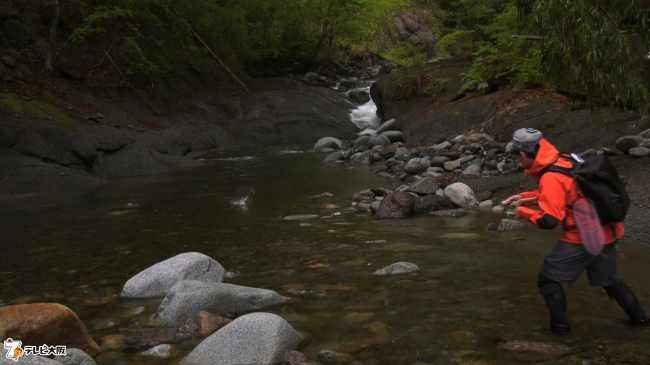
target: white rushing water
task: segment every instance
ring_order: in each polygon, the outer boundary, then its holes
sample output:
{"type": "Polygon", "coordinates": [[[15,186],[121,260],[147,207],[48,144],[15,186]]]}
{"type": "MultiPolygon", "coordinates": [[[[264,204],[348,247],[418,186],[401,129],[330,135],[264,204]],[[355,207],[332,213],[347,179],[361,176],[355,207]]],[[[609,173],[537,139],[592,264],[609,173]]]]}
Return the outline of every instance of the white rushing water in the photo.
{"type": "MultiPolygon", "coordinates": [[[[372,98],[368,103],[358,106],[358,108],[351,111],[350,116],[350,120],[361,130],[360,135],[374,135],[379,127],[381,123],[381,119],[376,115],[377,107],[372,98]]],[[[362,90],[367,93],[369,93],[370,85],[366,87],[348,90],[350,91],[357,90],[362,90]]]]}

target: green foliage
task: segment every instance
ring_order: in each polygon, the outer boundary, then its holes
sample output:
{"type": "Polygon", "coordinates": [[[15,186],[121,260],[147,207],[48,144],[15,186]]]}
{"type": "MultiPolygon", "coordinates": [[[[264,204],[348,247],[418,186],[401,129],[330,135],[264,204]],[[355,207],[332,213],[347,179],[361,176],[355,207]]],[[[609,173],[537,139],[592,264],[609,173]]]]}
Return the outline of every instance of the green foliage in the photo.
{"type": "Polygon", "coordinates": [[[438,56],[453,56],[462,59],[470,58],[474,52],[476,46],[473,41],[475,31],[471,30],[457,30],[442,37],[438,43],[438,56]]]}
{"type": "Polygon", "coordinates": [[[490,37],[489,41],[479,43],[472,66],[465,76],[466,80],[482,81],[503,78],[514,84],[523,82],[542,83],[544,79],[541,63],[541,50],[537,44],[521,39],[510,37],[519,29],[529,29],[530,25],[521,21],[517,8],[513,5],[506,6],[503,12],[496,17],[493,23],[482,28],[483,33],[490,37]]]}
{"type": "Polygon", "coordinates": [[[423,66],[426,61],[426,56],[417,46],[409,42],[405,42],[391,48],[387,53],[383,54],[389,62],[395,63],[399,65],[404,67],[423,66]]]}
{"type": "Polygon", "coordinates": [[[448,90],[451,80],[450,78],[440,76],[436,71],[428,69],[425,67],[412,67],[400,69],[391,75],[385,82],[387,86],[383,93],[386,100],[396,101],[408,99],[416,96],[423,97],[430,97],[434,98],[439,94],[448,90]]]}
{"type": "Polygon", "coordinates": [[[644,2],[639,0],[538,0],[534,12],[539,27],[543,32],[543,63],[550,82],[559,88],[585,97],[591,105],[613,104],[635,107],[643,106],[648,100],[648,90],[640,75],[642,67],[642,48],[633,50],[631,46],[635,37],[640,45],[647,45],[650,40],[650,23],[646,12],[641,11],[644,2]]]}

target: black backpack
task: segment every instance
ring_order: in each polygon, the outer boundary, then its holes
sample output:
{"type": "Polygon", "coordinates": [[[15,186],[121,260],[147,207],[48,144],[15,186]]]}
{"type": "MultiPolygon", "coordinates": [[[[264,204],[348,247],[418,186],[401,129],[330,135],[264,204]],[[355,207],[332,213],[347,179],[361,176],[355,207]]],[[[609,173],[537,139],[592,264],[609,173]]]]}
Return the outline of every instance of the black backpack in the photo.
{"type": "Polygon", "coordinates": [[[629,208],[630,200],[623,183],[619,178],[617,170],[605,155],[603,154],[584,159],[584,163],[580,163],[573,158],[562,154],[558,157],[571,162],[574,168],[564,168],[555,166],[555,163],[544,169],[543,172],[558,172],[569,176],[575,179],[580,189],[585,197],[593,201],[602,225],[611,224],[623,221],[629,208]]]}

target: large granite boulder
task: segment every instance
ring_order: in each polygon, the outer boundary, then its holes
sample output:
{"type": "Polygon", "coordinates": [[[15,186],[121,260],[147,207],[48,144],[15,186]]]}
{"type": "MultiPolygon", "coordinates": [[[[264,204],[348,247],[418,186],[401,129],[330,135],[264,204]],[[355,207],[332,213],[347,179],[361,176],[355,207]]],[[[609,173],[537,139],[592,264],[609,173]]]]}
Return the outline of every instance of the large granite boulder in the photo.
{"type": "Polygon", "coordinates": [[[303,338],[290,324],[277,315],[268,313],[252,313],[238,318],[200,343],[190,354],[181,361],[181,365],[221,365],[244,364],[273,364],[281,362],[286,352],[293,350],[299,345],[303,338]]]}
{"type": "Polygon", "coordinates": [[[218,262],[203,254],[195,252],[189,252],[178,255],[156,264],[146,269],[135,276],[128,280],[124,286],[121,296],[127,298],[148,298],[161,297],[165,296],[172,287],[181,280],[198,280],[208,282],[219,283],[223,281],[225,270],[218,262]]]}
{"type": "Polygon", "coordinates": [[[166,326],[178,326],[198,313],[204,311],[222,316],[226,316],[229,312],[234,311],[239,313],[263,308],[282,303],[288,299],[271,290],[246,287],[230,284],[205,282],[194,280],[184,280],[177,283],[169,292],[159,307],[156,314],[152,320],[152,324],[166,326]]]}
{"type": "Polygon", "coordinates": [[[339,150],[343,148],[343,144],[339,139],[332,137],[325,137],[318,140],[314,147],[315,152],[322,152],[323,149],[330,148],[335,150],[339,150]]]}
{"type": "Polygon", "coordinates": [[[466,208],[478,206],[479,203],[476,198],[473,191],[467,185],[463,183],[458,182],[452,184],[448,186],[444,189],[444,196],[448,198],[457,206],[462,208],[466,208]]]}

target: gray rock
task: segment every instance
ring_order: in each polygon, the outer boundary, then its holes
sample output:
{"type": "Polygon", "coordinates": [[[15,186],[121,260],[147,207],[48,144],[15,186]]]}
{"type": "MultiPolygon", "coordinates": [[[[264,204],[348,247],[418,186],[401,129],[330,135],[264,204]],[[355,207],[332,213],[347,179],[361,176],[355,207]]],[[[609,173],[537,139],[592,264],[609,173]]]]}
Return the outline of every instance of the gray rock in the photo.
{"type": "Polygon", "coordinates": [[[436,172],[432,172],[429,171],[422,173],[422,177],[429,178],[438,178],[444,175],[441,175],[443,174],[436,172]]]}
{"type": "Polygon", "coordinates": [[[476,207],[479,204],[475,197],[474,192],[466,184],[462,183],[455,183],[448,186],[444,189],[444,195],[452,201],[456,205],[462,208],[476,207]]]}
{"type": "Polygon", "coordinates": [[[404,168],[404,171],[411,174],[415,174],[426,171],[430,166],[430,160],[427,158],[414,158],[410,160],[409,160],[404,168]]]}
{"type": "Polygon", "coordinates": [[[53,359],[50,359],[46,357],[40,356],[23,356],[19,358],[18,362],[13,362],[15,361],[6,358],[4,350],[0,357],[0,365],[13,365],[18,364],[25,365],[23,364],[30,365],[61,365],[61,363],[53,359]]]}
{"type": "Polygon", "coordinates": [[[363,90],[353,90],[348,93],[349,97],[353,101],[358,105],[362,105],[368,103],[371,99],[369,93],[363,90]]]}
{"type": "Polygon", "coordinates": [[[419,271],[420,270],[418,266],[412,263],[406,262],[397,262],[378,270],[372,274],[380,276],[395,275],[406,274],[419,271]]]}
{"type": "Polygon", "coordinates": [[[371,200],[375,197],[376,193],[371,189],[367,189],[354,193],[352,198],[353,202],[360,202],[366,200],[371,200]]]}
{"type": "Polygon", "coordinates": [[[480,203],[479,206],[481,208],[491,209],[492,208],[494,204],[492,200],[485,200],[480,203]]]}
{"type": "Polygon", "coordinates": [[[594,149],[589,149],[583,152],[578,154],[581,158],[588,158],[596,155],[597,153],[598,152],[594,149]]]}
{"type": "Polygon", "coordinates": [[[289,323],[277,315],[268,313],[252,313],[238,318],[204,340],[186,357],[181,361],[181,365],[220,365],[243,364],[271,364],[280,363],[287,352],[295,349],[304,337],[294,330],[289,323]]]}
{"type": "Polygon", "coordinates": [[[167,344],[163,344],[154,347],[148,350],[141,353],[141,355],[146,356],[158,358],[169,358],[171,354],[171,345],[167,344]]]}
{"type": "Polygon", "coordinates": [[[330,163],[342,160],[344,160],[343,155],[344,154],[340,151],[336,151],[327,156],[323,161],[323,162],[330,163]]]}
{"type": "Polygon", "coordinates": [[[189,252],[178,255],[156,264],[146,269],[130,279],[125,284],[121,296],[125,298],[152,298],[165,296],[172,287],[182,280],[199,280],[212,283],[221,283],[225,274],[225,270],[218,262],[203,254],[195,252],[189,252]]]}
{"type": "Polygon", "coordinates": [[[490,223],[486,226],[485,230],[490,231],[496,231],[498,227],[499,226],[495,223],[490,223]]]}
{"type": "Polygon", "coordinates": [[[500,205],[497,205],[492,208],[492,212],[499,215],[503,214],[505,210],[504,206],[500,205]]]}
{"type": "Polygon", "coordinates": [[[444,172],[444,169],[441,167],[431,167],[427,169],[427,172],[434,173],[438,173],[440,174],[444,172]]]}
{"type": "Polygon", "coordinates": [[[328,148],[323,148],[318,152],[322,153],[325,153],[330,154],[336,151],[335,149],[327,147],[328,148]]]}
{"type": "Polygon", "coordinates": [[[381,156],[380,154],[376,153],[372,153],[369,159],[370,163],[373,164],[378,162],[382,162],[384,160],[381,156]]]}
{"type": "Polygon", "coordinates": [[[391,143],[390,139],[386,136],[384,135],[381,135],[377,136],[373,136],[369,138],[368,143],[368,148],[372,148],[376,146],[388,147],[391,143]]]}
{"type": "Polygon", "coordinates": [[[329,198],[330,197],[334,197],[333,193],[325,192],[321,194],[316,197],[325,197],[329,198]]]}
{"type": "MultiPolygon", "coordinates": [[[[55,357],[55,360],[60,363],[66,365],[96,365],[96,363],[90,355],[79,349],[75,348],[66,348],[66,356],[59,356],[55,357]]],[[[20,362],[21,364],[23,359],[22,358],[20,362]]]]}
{"type": "Polygon", "coordinates": [[[353,164],[366,165],[370,163],[370,159],[371,151],[367,151],[363,152],[357,153],[351,156],[350,161],[353,164]]]}
{"type": "Polygon", "coordinates": [[[632,148],[628,151],[631,156],[637,158],[650,156],[650,148],[642,147],[635,147],[637,148],[632,148]]]}
{"type": "Polygon", "coordinates": [[[301,221],[313,219],[320,217],[318,215],[310,214],[304,214],[302,215],[294,215],[286,216],[282,219],[285,221],[301,221]]]}
{"type": "MultiPolygon", "coordinates": [[[[435,156],[431,158],[431,166],[434,167],[438,167],[442,168],[443,167],[445,163],[451,161],[448,157],[444,156],[435,156]]],[[[443,172],[441,171],[440,171],[438,172],[443,172]]]]}
{"type": "Polygon", "coordinates": [[[325,148],[331,148],[335,150],[339,150],[343,148],[343,144],[339,139],[332,137],[325,137],[318,140],[314,147],[315,152],[319,153],[320,152],[325,148]]]}
{"type": "Polygon", "coordinates": [[[408,161],[410,157],[410,152],[405,148],[401,147],[397,149],[395,154],[394,157],[396,160],[403,161],[408,161]]]}
{"type": "Polygon", "coordinates": [[[450,149],[453,145],[449,141],[445,141],[445,142],[440,143],[433,146],[432,145],[432,149],[436,152],[442,152],[442,151],[450,149]]]}
{"type": "Polygon", "coordinates": [[[646,139],[650,139],[650,129],[648,129],[638,134],[640,136],[646,139]]]}
{"type": "Polygon", "coordinates": [[[457,159],[457,160],[445,162],[443,166],[443,167],[445,170],[450,172],[460,168],[460,167],[462,163],[461,159],[457,159]]]}
{"type": "Polygon", "coordinates": [[[417,214],[422,214],[437,210],[449,209],[451,203],[449,199],[442,196],[434,195],[427,195],[416,200],[414,208],[414,212],[417,214]]]}
{"type": "Polygon", "coordinates": [[[486,134],[474,133],[476,134],[470,134],[465,140],[471,143],[479,142],[486,143],[493,142],[494,140],[490,135],[486,134]]]}
{"type": "Polygon", "coordinates": [[[368,143],[370,138],[370,136],[361,136],[354,141],[354,149],[358,149],[362,147],[368,147],[368,143]]]}
{"type": "Polygon", "coordinates": [[[618,139],[615,143],[615,147],[620,150],[626,153],[631,149],[639,146],[643,142],[645,138],[641,136],[625,136],[618,139]]]}
{"type": "Polygon", "coordinates": [[[481,169],[478,165],[472,164],[471,163],[468,167],[463,170],[462,175],[475,176],[480,174],[481,173],[481,169]]]}
{"type": "Polygon", "coordinates": [[[386,172],[380,172],[376,175],[383,178],[393,178],[393,177],[390,173],[386,172]]]}
{"type": "Polygon", "coordinates": [[[404,218],[413,214],[415,202],[415,198],[409,193],[399,191],[385,197],[381,202],[375,214],[375,218],[380,219],[385,219],[404,218]]]}
{"type": "Polygon", "coordinates": [[[379,153],[384,150],[385,147],[380,145],[376,145],[369,150],[373,153],[379,153]]]}
{"type": "Polygon", "coordinates": [[[646,139],[638,146],[641,147],[650,148],[650,139],[646,139]]]}
{"type": "Polygon", "coordinates": [[[430,212],[429,214],[433,216],[442,217],[461,217],[467,214],[468,213],[466,209],[460,208],[459,209],[455,209],[445,210],[430,212]]]}
{"type": "Polygon", "coordinates": [[[391,143],[404,141],[403,134],[402,132],[398,131],[385,131],[387,132],[383,132],[380,136],[384,136],[388,138],[391,143]]]}
{"type": "Polygon", "coordinates": [[[433,178],[426,177],[419,180],[411,184],[408,191],[421,195],[425,195],[434,194],[439,189],[439,185],[437,181],[433,178]]]}
{"type": "Polygon", "coordinates": [[[497,231],[502,232],[515,231],[519,230],[524,229],[524,227],[523,223],[517,220],[507,219],[502,219],[497,229],[497,231]]]}
{"type": "Polygon", "coordinates": [[[387,131],[396,130],[397,128],[397,122],[394,118],[390,120],[385,122],[377,129],[377,134],[381,134],[387,131]]]}
{"type": "Polygon", "coordinates": [[[454,145],[455,145],[460,142],[466,139],[467,137],[464,135],[459,135],[457,136],[451,140],[450,141],[451,144],[454,145]]]}
{"type": "Polygon", "coordinates": [[[481,169],[483,168],[485,164],[485,160],[484,160],[481,158],[476,158],[470,162],[471,165],[475,165],[477,166],[481,169]]]}
{"type": "Polygon", "coordinates": [[[159,307],[151,322],[155,326],[178,326],[201,311],[205,311],[221,316],[227,316],[229,312],[234,311],[238,313],[260,309],[282,303],[288,299],[271,290],[246,287],[232,284],[203,282],[195,280],[183,280],[176,284],[169,292],[159,307]]]}
{"type": "Polygon", "coordinates": [[[308,72],[310,73],[305,74],[303,78],[302,77],[302,82],[310,83],[314,82],[318,82],[320,78],[320,75],[316,73],[312,72],[308,72]]]}
{"type": "Polygon", "coordinates": [[[381,203],[381,201],[375,201],[369,205],[371,206],[369,207],[373,214],[377,212],[381,203]]]}

